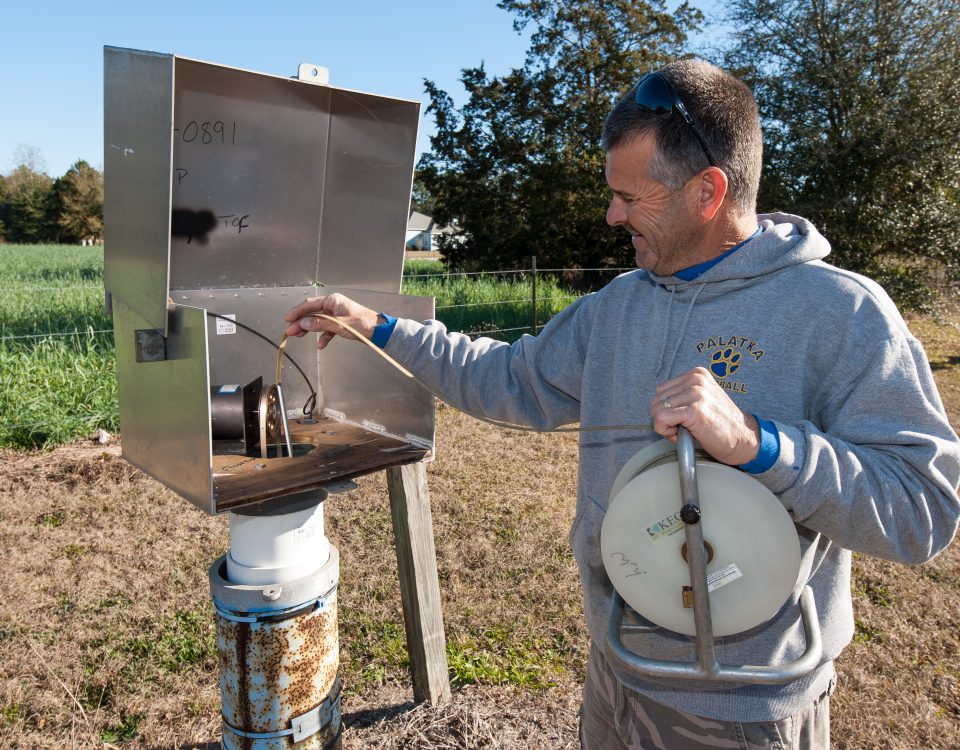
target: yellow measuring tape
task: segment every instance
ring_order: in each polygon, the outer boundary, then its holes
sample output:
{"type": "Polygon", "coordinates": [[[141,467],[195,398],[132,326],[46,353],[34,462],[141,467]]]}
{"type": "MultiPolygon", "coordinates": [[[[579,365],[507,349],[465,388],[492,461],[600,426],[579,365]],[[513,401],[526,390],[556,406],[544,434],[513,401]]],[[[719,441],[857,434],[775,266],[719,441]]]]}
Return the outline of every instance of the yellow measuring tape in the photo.
{"type": "MultiPolygon", "coordinates": [[[[462,410],[461,411],[476,419],[503,428],[528,432],[559,433],[636,430],[649,431],[653,429],[653,424],[633,424],[567,427],[544,429],[535,428],[481,416],[462,410]]],[[[435,397],[446,403],[446,399],[378,347],[369,339],[348,324],[334,317],[320,313],[313,313],[304,317],[314,317],[330,321],[353,334],[356,338],[408,378],[413,380],[435,397]]],[[[279,345],[276,366],[276,382],[279,388],[281,383],[283,356],[288,337],[284,332],[279,345]]]]}

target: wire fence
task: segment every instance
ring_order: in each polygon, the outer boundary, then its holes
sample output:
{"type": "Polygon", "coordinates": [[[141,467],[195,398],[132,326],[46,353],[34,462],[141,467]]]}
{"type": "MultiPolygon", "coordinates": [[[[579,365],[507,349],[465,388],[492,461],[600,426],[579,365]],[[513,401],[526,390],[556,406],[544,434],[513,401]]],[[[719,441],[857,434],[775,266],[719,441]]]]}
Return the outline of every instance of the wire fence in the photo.
{"type": "MultiPolygon", "coordinates": [[[[480,310],[515,305],[528,305],[531,325],[502,327],[481,326],[475,330],[459,330],[466,335],[481,335],[496,338],[495,334],[528,331],[535,334],[545,325],[546,321],[540,322],[538,313],[545,311],[541,306],[559,302],[569,303],[578,298],[577,294],[538,296],[536,279],[540,277],[558,276],[573,271],[580,273],[588,272],[614,275],[635,269],[618,267],[565,269],[561,268],[537,268],[534,260],[531,268],[490,271],[429,273],[412,273],[404,275],[404,282],[420,282],[424,280],[443,280],[441,284],[462,279],[529,277],[531,292],[529,296],[471,302],[440,304],[435,307],[436,312],[452,310],[480,310]]],[[[40,331],[26,334],[0,335],[0,342],[60,337],[113,334],[113,329],[95,329],[84,328],[70,331],[40,331]]],[[[102,286],[95,284],[75,284],[66,286],[0,287],[1,293],[31,292],[66,292],[91,291],[102,292],[102,286]]]]}
{"type": "Polygon", "coordinates": [[[87,284],[82,285],[39,287],[0,287],[0,293],[7,293],[5,294],[24,292],[51,292],[74,291],[80,290],[87,291],[94,290],[99,292],[103,291],[102,284],[87,284]]]}
{"type": "Polygon", "coordinates": [[[102,329],[96,330],[84,329],[86,330],[63,331],[16,335],[0,336],[0,341],[49,338],[99,334],[108,334],[113,335],[113,329],[102,329]]]}
{"type": "MultiPolygon", "coordinates": [[[[111,322],[90,295],[102,295],[104,288],[95,282],[54,285],[11,286],[9,275],[0,289],[0,377],[0,445],[24,447],[50,446],[73,438],[93,435],[100,427],[112,432],[118,429],[113,329],[102,326],[111,322]],[[50,295],[59,305],[55,314],[45,304],[47,297],[30,299],[29,295],[50,295]],[[91,304],[100,308],[95,315],[86,310],[91,304]]],[[[529,269],[431,273],[406,272],[401,292],[435,297],[435,317],[452,331],[512,341],[527,333],[537,334],[551,318],[582,295],[575,290],[561,286],[560,279],[572,269],[537,268],[533,257],[529,269]]],[[[574,269],[575,271],[614,275],[631,269],[619,268],[574,269]]]]}
{"type": "Polygon", "coordinates": [[[613,272],[620,273],[636,269],[628,268],[615,268],[611,267],[599,268],[578,268],[574,269],[566,268],[543,268],[515,269],[496,271],[459,272],[450,271],[436,274],[424,274],[417,272],[411,273],[408,278],[414,278],[419,279],[439,277],[449,278],[487,276],[501,276],[524,275],[533,273],[542,274],[558,274],[596,272],[600,273],[613,272]]]}

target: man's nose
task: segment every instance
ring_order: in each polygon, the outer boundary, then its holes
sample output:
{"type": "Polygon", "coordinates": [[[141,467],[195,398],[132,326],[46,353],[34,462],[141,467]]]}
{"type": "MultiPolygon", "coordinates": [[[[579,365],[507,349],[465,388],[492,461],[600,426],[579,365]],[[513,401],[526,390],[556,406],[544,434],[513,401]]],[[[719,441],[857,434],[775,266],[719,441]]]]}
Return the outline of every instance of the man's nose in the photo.
{"type": "Polygon", "coordinates": [[[606,215],[606,220],[609,226],[618,226],[626,223],[626,213],[623,207],[622,200],[615,196],[611,200],[606,215]]]}

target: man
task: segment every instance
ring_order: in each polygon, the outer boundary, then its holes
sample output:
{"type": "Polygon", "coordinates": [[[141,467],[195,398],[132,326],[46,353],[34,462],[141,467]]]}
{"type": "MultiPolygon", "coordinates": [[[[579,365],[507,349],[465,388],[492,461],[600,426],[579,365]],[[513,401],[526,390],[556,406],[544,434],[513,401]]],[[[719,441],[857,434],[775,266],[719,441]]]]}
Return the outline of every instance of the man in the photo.
{"type": "MultiPolygon", "coordinates": [[[[703,62],[683,60],[645,77],[615,105],[605,124],[606,178],[613,194],[606,221],[629,232],[639,268],[572,304],[534,337],[507,344],[447,333],[440,323],[393,320],[335,294],[303,303],[287,314],[291,336],[319,330],[321,348],[344,330],[333,323],[305,316],[317,310],[340,318],[377,343],[457,407],[476,413],[544,428],[580,421],[583,426],[652,422],[655,431],[594,432],[581,434],[577,511],[570,537],[583,582],[586,619],[593,640],[584,691],[580,740],[584,748],[829,747],[829,696],[834,683],[833,661],[854,633],[849,581],[851,550],[912,564],[928,560],[949,544],[957,528],[960,446],[947,421],[923,351],[882,289],[869,280],[823,263],[830,245],[807,220],[783,214],[757,216],[755,205],[761,166],[761,137],[756,103],[748,89],[733,77],[703,62]],[[790,599],[770,621],[719,644],[718,657],[726,664],[774,664],[796,658],[805,646],[796,603],[804,583],[813,588],[823,637],[823,663],[808,676],[784,685],[721,685],[645,679],[611,666],[604,649],[612,591],[598,551],[600,531],[613,479],[630,456],[660,436],[675,439],[677,426],[684,425],[712,458],[747,471],[777,495],[796,523],[802,552],[800,577],[790,599]]],[[[695,660],[692,639],[657,628],[623,638],[628,648],[648,658],[695,660]]]]}

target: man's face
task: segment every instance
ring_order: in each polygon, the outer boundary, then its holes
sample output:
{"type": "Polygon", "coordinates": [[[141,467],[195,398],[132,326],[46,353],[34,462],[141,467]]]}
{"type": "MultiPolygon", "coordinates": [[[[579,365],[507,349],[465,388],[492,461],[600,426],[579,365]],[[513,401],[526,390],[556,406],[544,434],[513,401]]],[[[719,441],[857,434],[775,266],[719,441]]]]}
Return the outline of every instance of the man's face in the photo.
{"type": "Polygon", "coordinates": [[[700,262],[700,222],[693,204],[693,197],[685,194],[686,186],[674,192],[648,175],[655,151],[655,140],[653,134],[646,134],[611,149],[606,156],[606,180],[613,194],[606,216],[607,222],[612,226],[621,226],[630,233],[638,267],[662,275],[669,275],[700,262]]]}

